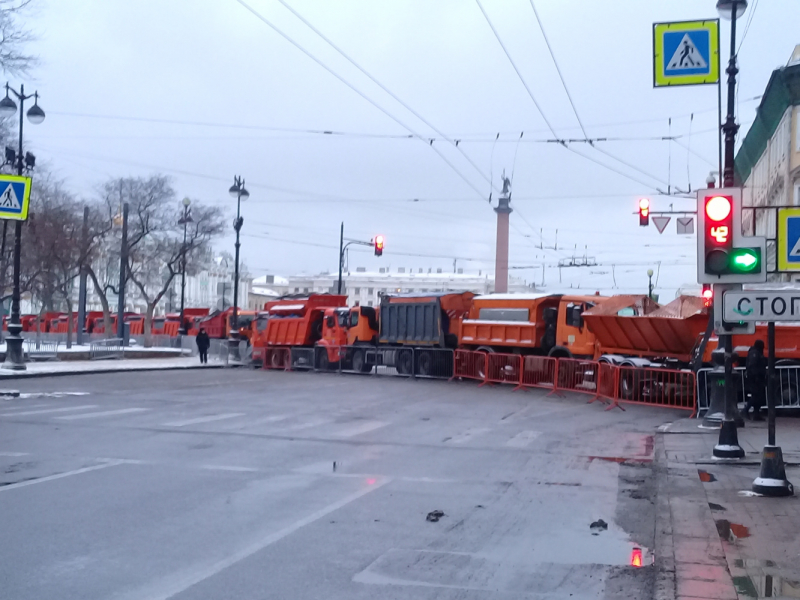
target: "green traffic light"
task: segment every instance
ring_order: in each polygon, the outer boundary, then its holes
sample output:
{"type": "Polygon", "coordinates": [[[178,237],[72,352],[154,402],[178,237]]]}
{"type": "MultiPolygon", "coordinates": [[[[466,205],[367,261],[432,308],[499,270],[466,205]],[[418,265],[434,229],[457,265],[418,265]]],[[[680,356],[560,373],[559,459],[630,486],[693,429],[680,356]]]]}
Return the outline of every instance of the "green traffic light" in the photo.
{"type": "Polygon", "coordinates": [[[730,254],[730,270],[735,273],[746,273],[759,272],[761,260],[759,249],[747,248],[738,248],[732,250],[730,254]]]}

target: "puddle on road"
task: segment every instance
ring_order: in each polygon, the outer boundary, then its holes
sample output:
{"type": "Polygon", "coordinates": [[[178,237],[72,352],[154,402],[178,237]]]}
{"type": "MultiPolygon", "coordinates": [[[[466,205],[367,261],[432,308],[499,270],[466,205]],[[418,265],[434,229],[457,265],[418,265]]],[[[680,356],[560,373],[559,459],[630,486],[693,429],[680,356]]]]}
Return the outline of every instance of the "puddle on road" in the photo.
{"type": "Polygon", "coordinates": [[[717,480],[713,474],[703,470],[698,470],[698,474],[701,482],[706,483],[716,482],[717,480]]]}
{"type": "Polygon", "coordinates": [[[708,503],[710,509],[713,511],[725,511],[727,510],[724,506],[711,502],[708,503]]]}
{"type": "Polygon", "coordinates": [[[732,523],[725,519],[714,520],[720,538],[727,541],[734,541],[738,539],[750,537],[749,528],[740,524],[732,523]]]}

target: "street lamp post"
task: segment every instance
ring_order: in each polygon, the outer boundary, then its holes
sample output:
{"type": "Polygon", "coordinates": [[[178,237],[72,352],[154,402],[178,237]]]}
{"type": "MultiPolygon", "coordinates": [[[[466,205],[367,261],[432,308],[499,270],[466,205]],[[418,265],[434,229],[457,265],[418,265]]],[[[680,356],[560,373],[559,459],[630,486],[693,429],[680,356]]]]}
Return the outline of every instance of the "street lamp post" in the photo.
{"type": "Polygon", "coordinates": [[[182,202],[183,204],[183,215],[177,223],[183,225],[182,265],[181,272],[181,291],[180,314],[180,325],[179,332],[182,336],[186,334],[185,319],[184,321],[185,299],[186,269],[187,260],[186,256],[187,224],[193,221],[189,209],[191,202],[189,198],[184,198],[182,202]]]}
{"type": "MultiPolygon", "coordinates": [[[[22,222],[18,219],[15,223],[15,241],[13,255],[13,285],[11,314],[8,329],[6,358],[3,367],[14,370],[26,370],[22,345],[20,309],[20,274],[22,222]]],[[[18,152],[16,157],[17,174],[21,176],[24,170],[26,158],[23,154],[23,124],[24,104],[27,99],[34,98],[34,104],[27,112],[28,120],[33,124],[41,124],[45,118],[45,113],[38,105],[38,92],[25,96],[23,84],[18,92],[6,84],[6,96],[0,102],[0,116],[10,117],[16,113],[17,106],[8,93],[12,93],[19,101],[19,135],[18,152]]]]}
{"type": "Polygon", "coordinates": [[[652,277],[654,273],[653,269],[649,269],[647,270],[648,280],[648,296],[652,301],[653,297],[653,292],[652,277]]]}
{"type": "Polygon", "coordinates": [[[245,182],[243,178],[239,176],[234,176],[234,183],[229,189],[229,194],[233,197],[237,199],[237,216],[233,223],[233,226],[236,233],[235,252],[234,280],[233,299],[233,307],[231,319],[231,341],[238,341],[234,336],[234,332],[238,331],[238,298],[239,276],[240,233],[243,222],[240,211],[241,207],[241,201],[249,199],[249,193],[244,186],[245,182]]]}
{"type": "MultiPolygon", "coordinates": [[[[721,18],[731,21],[730,57],[726,71],[728,88],[727,109],[726,119],[722,127],[725,139],[725,148],[724,153],[725,161],[722,177],[723,187],[733,187],[735,183],[735,137],[739,127],[735,121],[735,109],[736,75],[738,71],[736,64],[736,20],[744,14],[747,7],[747,0],[718,0],[716,6],[721,18]]],[[[733,377],[733,351],[732,336],[719,334],[719,344],[722,348],[722,359],[724,370],[724,387],[725,407],[724,416],[721,426],[719,440],[713,451],[713,456],[720,458],[744,458],[744,450],[739,446],[736,421],[736,393],[733,377]]],[[[714,301],[721,301],[720,297],[714,301]]]]}

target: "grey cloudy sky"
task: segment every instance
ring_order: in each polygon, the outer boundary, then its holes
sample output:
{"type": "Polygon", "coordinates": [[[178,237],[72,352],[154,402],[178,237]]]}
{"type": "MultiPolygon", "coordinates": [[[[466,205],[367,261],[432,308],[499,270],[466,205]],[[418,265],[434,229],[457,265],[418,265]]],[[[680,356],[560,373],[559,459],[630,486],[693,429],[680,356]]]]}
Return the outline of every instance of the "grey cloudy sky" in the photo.
{"type": "MultiPolygon", "coordinates": [[[[244,207],[243,255],[253,274],[335,270],[340,220],[346,222],[346,236],[365,239],[382,232],[387,240],[383,258],[353,251],[350,266],[452,267],[454,256],[468,272],[493,268],[495,216],[488,202],[490,173],[499,187],[501,170],[513,175],[511,267],[545,264],[547,290],[576,286],[612,291],[615,276],[618,292],[646,292],[646,269],[659,269],[658,290],[669,300],[678,286],[695,280],[694,237],[676,236],[674,219],[663,235],[639,228],[634,212],[638,196],[650,195],[654,210],[692,209],[693,200],[657,196],[655,189],[701,187],[717,161],[716,86],[652,89],[652,22],[716,18],[715,0],[640,1],[536,0],[536,7],[588,136],[629,139],[564,146],[539,141],[553,137],[474,0],[284,0],[436,129],[461,143],[457,149],[404,108],[316,35],[277,0],[246,0],[249,6],[395,118],[434,144],[407,137],[410,132],[308,57],[235,0],[38,0],[36,11],[25,20],[38,38],[32,47],[42,62],[22,83],[39,90],[48,118],[42,126],[26,128],[27,143],[76,193],[88,197],[108,177],[165,173],[173,176],[178,195],[233,207],[227,192],[235,173],[245,176],[251,197],[244,207]],[[557,261],[587,247],[600,265],[589,269],[564,269],[560,286],[557,261]],[[641,139],[669,135],[683,135],[679,143],[641,139]],[[536,248],[553,245],[558,228],[558,251],[536,248]],[[342,131],[342,136],[304,131],[342,131]]],[[[583,138],[528,0],[481,0],[484,7],[551,126],[561,138],[583,138]]],[[[800,10],[798,0],[763,0],[750,3],[739,30],[754,16],[740,52],[739,116],[745,133],[772,70],[785,64],[796,42],[800,10]]],[[[542,269],[513,269],[514,274],[541,283],[542,269]]],[[[728,22],[722,22],[723,70],[728,57],[728,22]]],[[[232,236],[220,243],[232,250],[232,236]]]]}

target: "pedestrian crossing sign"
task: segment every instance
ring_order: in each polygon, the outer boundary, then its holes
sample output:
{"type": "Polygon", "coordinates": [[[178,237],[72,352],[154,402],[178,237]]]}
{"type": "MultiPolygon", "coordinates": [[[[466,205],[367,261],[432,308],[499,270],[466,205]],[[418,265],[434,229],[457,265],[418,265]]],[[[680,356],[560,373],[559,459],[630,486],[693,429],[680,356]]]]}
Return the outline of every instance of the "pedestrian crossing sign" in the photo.
{"type": "Polygon", "coordinates": [[[0,219],[7,220],[27,220],[31,187],[31,178],[26,176],[4,175],[0,175],[0,219]]]}
{"type": "Polygon", "coordinates": [[[719,20],[714,20],[664,23],[653,24],[654,87],[707,84],[718,84],[720,74],[719,55],[719,20]]]}
{"type": "Polygon", "coordinates": [[[777,263],[778,271],[783,272],[789,272],[800,271],[800,208],[780,208],[778,211],[777,246],[777,263]]]}

